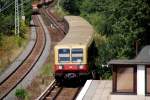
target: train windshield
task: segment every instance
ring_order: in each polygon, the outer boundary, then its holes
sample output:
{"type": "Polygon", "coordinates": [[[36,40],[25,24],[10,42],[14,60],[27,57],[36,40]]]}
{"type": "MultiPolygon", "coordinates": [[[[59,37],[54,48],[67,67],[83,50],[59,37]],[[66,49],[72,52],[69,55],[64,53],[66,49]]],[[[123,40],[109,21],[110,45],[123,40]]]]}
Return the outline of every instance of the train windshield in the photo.
{"type": "Polygon", "coordinates": [[[72,49],[71,54],[72,52],[72,62],[76,62],[81,63],[83,60],[83,49],[72,49]]]}
{"type": "Polygon", "coordinates": [[[58,54],[59,52],[58,57],[60,63],[66,62],[70,62],[70,49],[59,49],[58,54]]]}

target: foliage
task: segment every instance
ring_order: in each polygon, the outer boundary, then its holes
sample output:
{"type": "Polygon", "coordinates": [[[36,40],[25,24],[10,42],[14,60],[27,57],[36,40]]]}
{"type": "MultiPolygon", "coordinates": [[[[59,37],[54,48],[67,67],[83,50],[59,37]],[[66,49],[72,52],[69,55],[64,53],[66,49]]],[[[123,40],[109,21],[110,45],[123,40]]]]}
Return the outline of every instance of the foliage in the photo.
{"type": "Polygon", "coordinates": [[[24,21],[21,21],[20,30],[20,36],[24,38],[24,36],[27,32],[27,26],[24,21]]]}
{"type": "Polygon", "coordinates": [[[0,32],[0,48],[2,45],[3,35],[4,34],[0,32]]]}
{"type": "MultiPolygon", "coordinates": [[[[0,0],[0,8],[4,8],[6,7],[11,3],[12,3],[12,5],[8,7],[8,8],[1,12],[0,13],[0,20],[1,18],[0,25],[0,72],[13,60],[13,56],[18,53],[16,51],[14,54],[14,50],[16,50],[17,51],[22,46],[22,47],[24,46],[25,38],[25,34],[27,31],[27,26],[31,17],[31,2],[25,3],[24,2],[25,12],[26,19],[25,23],[21,21],[20,26],[20,36],[22,37],[14,36],[15,31],[14,27],[15,29],[15,17],[14,19],[15,14],[15,10],[14,3],[11,2],[14,2],[14,0],[0,0]]],[[[20,4],[20,1],[19,2],[20,4]]]]}
{"type": "MultiPolygon", "coordinates": [[[[10,35],[14,34],[14,31],[11,30],[14,30],[15,20],[14,15],[15,17],[15,13],[14,2],[10,7],[5,10],[1,12],[0,13],[0,20],[1,18],[0,25],[1,25],[0,28],[0,32],[4,34],[5,35],[10,35]]],[[[24,4],[25,9],[26,23],[30,23],[29,22],[31,18],[31,12],[32,14],[31,10],[32,12],[31,6],[31,2],[28,2],[24,4]]],[[[1,0],[0,3],[0,7],[3,6],[1,7],[5,7],[9,4],[5,5],[6,2],[10,2],[8,3],[13,2],[15,1],[12,0],[1,0]]]]}
{"type": "Polygon", "coordinates": [[[44,66],[41,71],[41,75],[44,76],[52,76],[51,68],[51,64],[48,64],[44,66]]]}
{"type": "Polygon", "coordinates": [[[25,15],[26,21],[25,19],[25,24],[29,25],[30,23],[32,13],[31,0],[30,2],[24,3],[25,10],[24,8],[25,15]]]}
{"type": "Polygon", "coordinates": [[[28,94],[26,90],[22,88],[18,89],[16,89],[15,96],[21,99],[22,100],[23,99],[24,100],[28,100],[28,94]]]}
{"type": "Polygon", "coordinates": [[[75,15],[79,13],[79,11],[80,11],[78,6],[82,0],[61,0],[60,4],[61,4],[65,11],[66,11],[72,14],[76,14],[75,15]]]}
{"type": "Polygon", "coordinates": [[[3,35],[1,32],[0,34],[0,72],[4,70],[4,68],[6,68],[8,64],[9,64],[13,61],[13,57],[15,60],[15,58],[21,49],[22,51],[25,46],[27,42],[26,36],[27,37],[26,35],[25,38],[26,39],[16,36],[9,36],[3,35]],[[2,38],[1,36],[2,34],[2,38]]]}
{"type": "Polygon", "coordinates": [[[0,20],[1,18],[0,25],[1,25],[0,28],[0,32],[5,33],[4,35],[6,35],[7,32],[7,36],[8,35],[12,34],[11,30],[12,30],[14,25],[14,21],[13,20],[11,20],[15,18],[11,15],[7,16],[3,14],[0,14],[0,20]]]}
{"type": "Polygon", "coordinates": [[[62,0],[62,7],[71,14],[80,15],[82,16],[90,22],[94,27],[97,32],[94,40],[96,44],[97,52],[98,56],[93,60],[96,65],[99,69],[99,73],[101,73],[101,77],[104,78],[108,78],[111,74],[111,70],[106,68],[102,68],[101,65],[103,64],[107,64],[108,61],[112,59],[116,59],[133,58],[135,55],[135,42],[139,39],[141,43],[140,47],[142,47],[145,45],[150,44],[149,37],[150,39],[150,33],[149,35],[150,29],[150,1],[148,0],[75,0],[77,1],[71,0],[62,0]]]}

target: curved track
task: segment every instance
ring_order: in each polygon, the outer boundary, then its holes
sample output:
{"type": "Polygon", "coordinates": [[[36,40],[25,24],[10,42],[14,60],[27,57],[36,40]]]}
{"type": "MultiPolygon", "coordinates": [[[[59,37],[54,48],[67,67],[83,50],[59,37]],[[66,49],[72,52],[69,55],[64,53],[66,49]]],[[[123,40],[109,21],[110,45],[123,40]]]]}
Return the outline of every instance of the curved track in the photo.
{"type": "MultiPolygon", "coordinates": [[[[62,98],[66,100],[74,100],[82,87],[81,86],[73,87],[58,86],[55,80],[54,80],[41,95],[41,96],[38,97],[37,100],[62,100],[62,98]]],[[[40,11],[41,15],[42,15],[43,19],[47,25],[48,28],[50,32],[52,39],[52,49],[53,47],[56,43],[57,42],[59,42],[64,37],[64,33],[67,33],[68,29],[68,27],[66,26],[62,26],[66,24],[63,24],[59,23],[58,19],[47,9],[42,9],[41,7],[40,11]],[[50,26],[51,24],[55,27],[54,28],[50,26]],[[65,29],[66,27],[66,31],[65,29]]],[[[50,54],[53,55],[53,53],[50,54]]]]}
{"type": "Polygon", "coordinates": [[[24,60],[20,66],[15,72],[10,75],[9,76],[0,86],[0,99],[2,99],[6,97],[18,84],[22,81],[31,70],[37,62],[41,55],[45,47],[46,42],[46,38],[44,30],[42,25],[39,20],[38,16],[34,15],[33,18],[33,20],[36,26],[36,30],[37,36],[36,42],[34,48],[33,47],[32,51],[26,60],[24,60]]]}

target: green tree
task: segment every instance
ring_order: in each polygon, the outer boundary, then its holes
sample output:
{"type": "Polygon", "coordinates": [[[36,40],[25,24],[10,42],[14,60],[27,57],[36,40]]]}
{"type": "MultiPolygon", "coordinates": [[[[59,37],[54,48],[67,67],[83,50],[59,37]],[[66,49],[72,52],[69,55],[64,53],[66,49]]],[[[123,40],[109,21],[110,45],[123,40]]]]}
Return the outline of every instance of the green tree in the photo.
{"type": "Polygon", "coordinates": [[[61,4],[65,11],[70,12],[68,13],[78,15],[80,12],[79,8],[80,10],[79,6],[82,0],[61,0],[60,4],[61,4]]]}
{"type": "MultiPolygon", "coordinates": [[[[66,0],[66,2],[62,2],[63,8],[71,14],[81,15],[85,18],[92,24],[99,35],[94,40],[96,44],[98,55],[98,57],[94,58],[97,60],[93,60],[99,68],[101,72],[107,72],[106,69],[102,70],[101,66],[102,64],[106,64],[110,59],[118,59],[131,58],[135,57],[135,41],[140,39],[141,44],[140,47],[144,46],[145,45],[150,44],[149,37],[150,39],[150,33],[149,35],[150,29],[150,1],[148,0],[75,0],[77,1],[71,0],[66,0]],[[104,35],[106,38],[106,40],[102,42],[101,40],[104,35]],[[77,11],[74,10],[79,10],[77,11]]],[[[108,74],[106,73],[107,78],[110,74],[108,69],[108,74]]]]}

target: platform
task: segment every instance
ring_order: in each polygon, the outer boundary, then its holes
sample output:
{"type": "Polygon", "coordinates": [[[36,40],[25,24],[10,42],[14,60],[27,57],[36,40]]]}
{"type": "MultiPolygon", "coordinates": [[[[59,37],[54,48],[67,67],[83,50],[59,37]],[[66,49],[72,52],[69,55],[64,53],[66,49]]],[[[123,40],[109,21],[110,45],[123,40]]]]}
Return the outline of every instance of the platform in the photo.
{"type": "Polygon", "coordinates": [[[84,86],[77,97],[76,100],[150,100],[150,96],[146,96],[132,95],[125,95],[115,94],[111,94],[112,90],[112,80],[87,80],[86,84],[84,86]]]}
{"type": "Polygon", "coordinates": [[[87,80],[86,84],[84,86],[81,91],[76,100],[110,100],[110,95],[112,88],[112,81],[110,80],[87,80]]]}

